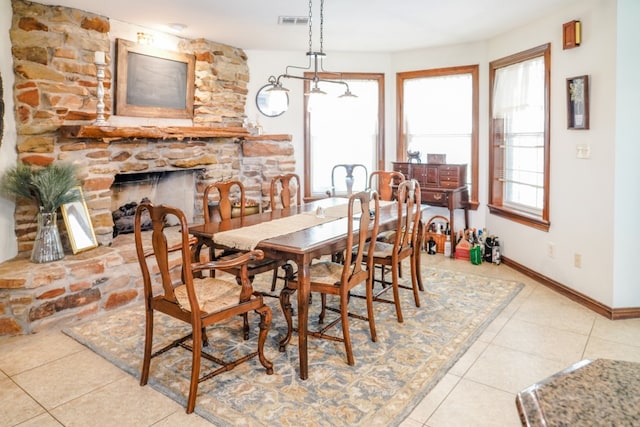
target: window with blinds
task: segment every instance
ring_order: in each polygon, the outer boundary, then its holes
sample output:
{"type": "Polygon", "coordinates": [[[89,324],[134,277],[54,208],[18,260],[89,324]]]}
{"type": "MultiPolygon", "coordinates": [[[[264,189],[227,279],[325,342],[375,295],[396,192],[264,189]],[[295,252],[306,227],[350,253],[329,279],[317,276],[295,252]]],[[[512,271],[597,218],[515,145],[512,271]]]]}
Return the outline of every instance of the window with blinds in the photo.
{"type": "Polygon", "coordinates": [[[548,205],[549,183],[549,134],[548,130],[549,116],[549,45],[544,45],[491,63],[490,68],[491,98],[490,169],[489,208],[492,213],[509,217],[517,221],[543,229],[548,229],[549,209],[548,205]]]}

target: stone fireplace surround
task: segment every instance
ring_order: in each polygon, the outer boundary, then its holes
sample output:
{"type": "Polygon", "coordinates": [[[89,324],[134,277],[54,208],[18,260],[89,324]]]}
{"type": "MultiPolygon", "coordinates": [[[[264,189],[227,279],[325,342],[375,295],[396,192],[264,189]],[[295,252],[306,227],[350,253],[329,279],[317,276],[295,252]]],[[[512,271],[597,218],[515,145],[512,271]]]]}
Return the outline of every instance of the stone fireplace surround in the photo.
{"type": "MultiPolygon", "coordinates": [[[[29,261],[28,250],[22,252],[17,258],[0,264],[0,336],[30,333],[59,322],[80,319],[136,302],[143,298],[132,234],[113,237],[113,222],[111,214],[111,187],[116,175],[141,171],[196,170],[195,222],[202,221],[201,194],[208,183],[228,179],[240,179],[245,185],[248,196],[256,200],[268,200],[270,178],[295,169],[290,135],[229,136],[230,130],[219,132],[223,136],[199,138],[180,135],[168,139],[146,138],[113,138],[113,132],[126,133],[131,129],[97,129],[90,127],[62,127],[59,141],[60,159],[81,165],[84,194],[99,244],[98,248],[74,255],[68,252],[63,260],[46,264],[34,264],[29,261]],[[101,136],[84,137],[74,134],[78,129],[108,133],[101,136]]],[[[25,226],[23,237],[30,237],[31,224],[16,217],[18,227],[25,226]]],[[[164,129],[146,129],[151,134],[164,129]]],[[[32,219],[25,209],[21,215],[32,219]]]]}
{"type": "MultiPolygon", "coordinates": [[[[196,65],[193,126],[181,127],[141,126],[135,125],[118,126],[111,116],[113,67],[109,18],[80,10],[20,0],[12,0],[12,19],[11,38],[15,83],[13,90],[18,139],[17,148],[19,160],[36,165],[64,161],[78,164],[84,194],[99,244],[97,248],[74,255],[68,250],[63,260],[45,264],[30,263],[28,255],[36,233],[35,206],[17,203],[15,214],[15,228],[19,254],[15,259],[0,263],[0,336],[31,333],[61,322],[81,319],[139,301],[142,295],[132,235],[123,235],[114,241],[111,211],[111,186],[117,174],[179,170],[195,170],[197,174],[195,199],[199,198],[208,183],[225,179],[239,179],[245,184],[250,198],[259,199],[268,193],[270,177],[296,170],[290,135],[251,136],[243,126],[249,72],[245,54],[241,49],[201,39],[179,41],[177,50],[195,55],[196,65]],[[96,116],[96,72],[93,60],[95,51],[107,52],[105,91],[106,115],[113,127],[90,126],[96,116]]],[[[194,221],[202,219],[201,205],[195,202],[194,221]]],[[[65,228],[60,218],[59,227],[65,228]]]]}
{"type": "MultiPolygon", "coordinates": [[[[195,222],[202,221],[202,192],[208,183],[228,179],[239,179],[244,183],[249,197],[263,201],[268,200],[271,176],[294,170],[293,150],[289,135],[278,135],[161,139],[149,138],[121,139],[66,136],[60,139],[61,159],[83,165],[82,187],[99,244],[98,248],[74,255],[67,250],[63,260],[45,264],[30,263],[28,250],[23,251],[14,259],[0,264],[0,336],[35,332],[53,324],[81,319],[137,302],[143,297],[132,233],[113,238],[113,222],[111,214],[111,186],[117,174],[145,171],[196,170],[195,222]]],[[[23,225],[17,216],[18,227],[23,225]]],[[[63,127],[62,134],[70,130],[63,127]]],[[[27,238],[32,233],[24,231],[27,238]]],[[[33,218],[23,211],[27,218],[33,218]]]]}

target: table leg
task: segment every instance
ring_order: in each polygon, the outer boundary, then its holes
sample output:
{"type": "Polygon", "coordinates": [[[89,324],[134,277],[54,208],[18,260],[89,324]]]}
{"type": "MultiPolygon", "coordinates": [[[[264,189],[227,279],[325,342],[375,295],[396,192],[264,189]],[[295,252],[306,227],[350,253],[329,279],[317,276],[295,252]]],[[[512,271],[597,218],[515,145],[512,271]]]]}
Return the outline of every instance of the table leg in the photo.
{"type": "Polygon", "coordinates": [[[469,217],[468,206],[465,206],[464,209],[465,227],[465,229],[468,229],[469,227],[469,217]]]}
{"type": "Polygon", "coordinates": [[[300,372],[300,378],[304,380],[308,379],[308,362],[307,339],[308,317],[309,304],[310,284],[309,260],[304,256],[301,261],[297,261],[298,269],[298,288],[297,292],[298,302],[298,328],[299,350],[300,372]]]}

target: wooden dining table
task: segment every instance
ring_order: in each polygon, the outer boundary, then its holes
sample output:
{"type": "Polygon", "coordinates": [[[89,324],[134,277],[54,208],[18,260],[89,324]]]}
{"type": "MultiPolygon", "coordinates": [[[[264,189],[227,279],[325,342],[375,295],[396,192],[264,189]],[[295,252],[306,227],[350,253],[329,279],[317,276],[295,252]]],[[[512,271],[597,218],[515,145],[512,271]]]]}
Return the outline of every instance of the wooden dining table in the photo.
{"type": "MultiPolygon", "coordinates": [[[[310,284],[309,268],[313,259],[346,250],[347,218],[342,217],[300,230],[281,234],[261,241],[256,245],[256,249],[261,249],[268,258],[293,261],[297,264],[298,288],[297,294],[298,310],[299,370],[300,379],[308,379],[308,363],[307,336],[310,284]]],[[[348,203],[345,198],[331,197],[288,208],[274,210],[218,222],[189,226],[189,232],[198,239],[196,253],[203,246],[222,246],[214,240],[216,234],[292,216],[307,212],[321,212],[348,203]]],[[[380,231],[392,230],[397,226],[398,211],[396,202],[380,206],[379,215],[380,231]]],[[[420,255],[412,258],[416,264],[419,288],[423,290],[420,269],[420,255]]],[[[429,207],[425,205],[420,205],[423,214],[429,207]]],[[[422,248],[421,237],[417,247],[422,248]]],[[[424,235],[420,229],[419,236],[424,235]]],[[[419,226],[423,226],[422,221],[419,226]]]]}

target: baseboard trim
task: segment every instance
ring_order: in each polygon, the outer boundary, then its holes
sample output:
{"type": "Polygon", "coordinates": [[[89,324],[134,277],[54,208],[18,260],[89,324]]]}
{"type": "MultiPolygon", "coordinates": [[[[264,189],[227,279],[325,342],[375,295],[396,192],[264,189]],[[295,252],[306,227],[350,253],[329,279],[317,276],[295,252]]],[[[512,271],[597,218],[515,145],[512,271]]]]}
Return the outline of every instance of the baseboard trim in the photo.
{"type": "Polygon", "coordinates": [[[501,261],[506,265],[532,278],[547,287],[563,295],[593,311],[609,319],[614,320],[634,318],[640,318],[640,307],[618,308],[614,309],[603,304],[560,283],[512,260],[507,257],[502,256],[501,261]]]}

